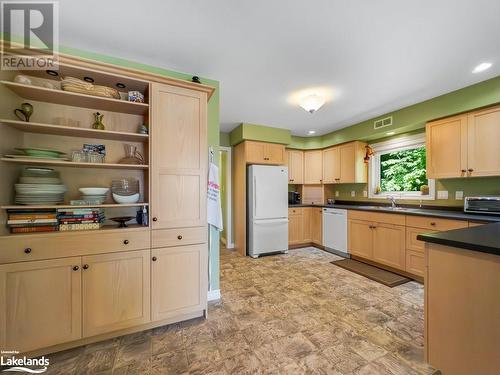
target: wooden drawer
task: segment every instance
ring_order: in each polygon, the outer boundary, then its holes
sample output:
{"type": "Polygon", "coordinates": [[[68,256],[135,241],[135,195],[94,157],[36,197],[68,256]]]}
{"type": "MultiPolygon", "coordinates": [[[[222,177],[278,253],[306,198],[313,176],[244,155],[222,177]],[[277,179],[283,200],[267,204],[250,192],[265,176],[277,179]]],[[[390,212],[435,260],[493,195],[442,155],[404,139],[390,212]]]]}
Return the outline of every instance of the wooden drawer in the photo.
{"type": "Polygon", "coordinates": [[[417,240],[417,236],[420,234],[429,233],[435,232],[428,229],[416,228],[410,227],[406,227],[406,248],[413,251],[422,253],[423,255],[425,248],[425,242],[417,240]]]}
{"type": "Polygon", "coordinates": [[[407,250],[406,253],[406,272],[419,276],[424,277],[425,266],[424,255],[422,252],[417,251],[407,250]]]}
{"type": "Polygon", "coordinates": [[[0,238],[0,263],[9,263],[23,261],[27,261],[68,257],[122,251],[146,249],[150,249],[150,232],[148,228],[131,228],[126,230],[118,229],[69,233],[54,233],[35,235],[13,235],[0,238]]]}
{"type": "Polygon", "coordinates": [[[397,225],[405,225],[405,214],[397,214],[385,213],[366,211],[348,210],[348,218],[351,219],[367,221],[397,225]]]}
{"type": "Polygon", "coordinates": [[[180,228],[173,229],[153,230],[152,233],[152,247],[154,248],[176,246],[205,243],[208,242],[208,228],[204,226],[202,227],[180,228]]]}
{"type": "Polygon", "coordinates": [[[425,229],[428,229],[432,231],[444,231],[464,228],[468,227],[468,222],[460,220],[446,219],[430,217],[422,216],[406,216],[406,225],[409,227],[413,227],[425,229]]]}
{"type": "Polygon", "coordinates": [[[308,208],[300,207],[295,207],[293,208],[289,208],[288,210],[288,214],[289,216],[296,215],[301,215],[303,214],[303,210],[308,208]]]}

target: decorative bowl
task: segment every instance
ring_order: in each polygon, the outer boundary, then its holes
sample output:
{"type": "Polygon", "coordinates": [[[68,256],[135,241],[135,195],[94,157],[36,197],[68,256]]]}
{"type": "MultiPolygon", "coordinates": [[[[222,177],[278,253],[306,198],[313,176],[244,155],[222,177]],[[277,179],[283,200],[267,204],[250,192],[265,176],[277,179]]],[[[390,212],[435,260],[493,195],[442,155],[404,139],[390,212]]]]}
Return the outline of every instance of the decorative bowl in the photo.
{"type": "Polygon", "coordinates": [[[109,190],[109,188],[97,187],[83,187],[78,189],[82,194],[83,195],[106,195],[109,190]]]}
{"type": "Polygon", "coordinates": [[[141,194],[137,193],[132,195],[125,196],[116,194],[117,193],[114,193],[112,194],[114,201],[120,204],[135,203],[139,201],[140,195],[141,194]]]}

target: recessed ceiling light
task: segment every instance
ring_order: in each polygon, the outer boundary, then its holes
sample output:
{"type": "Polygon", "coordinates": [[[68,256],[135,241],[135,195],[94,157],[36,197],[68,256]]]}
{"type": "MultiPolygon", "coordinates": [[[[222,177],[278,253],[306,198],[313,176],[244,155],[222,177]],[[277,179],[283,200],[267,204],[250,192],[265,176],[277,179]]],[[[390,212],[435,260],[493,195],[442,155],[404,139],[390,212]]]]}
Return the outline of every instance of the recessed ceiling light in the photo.
{"type": "Polygon", "coordinates": [[[391,132],[387,132],[386,135],[390,136],[395,134],[395,131],[389,131],[391,132]]]}
{"type": "Polygon", "coordinates": [[[486,62],[484,62],[478,65],[473,69],[472,73],[479,73],[484,71],[488,69],[492,66],[492,63],[486,62]]]}
{"type": "Polygon", "coordinates": [[[309,135],[313,135],[317,132],[314,130],[309,130],[308,133],[309,135]]]}

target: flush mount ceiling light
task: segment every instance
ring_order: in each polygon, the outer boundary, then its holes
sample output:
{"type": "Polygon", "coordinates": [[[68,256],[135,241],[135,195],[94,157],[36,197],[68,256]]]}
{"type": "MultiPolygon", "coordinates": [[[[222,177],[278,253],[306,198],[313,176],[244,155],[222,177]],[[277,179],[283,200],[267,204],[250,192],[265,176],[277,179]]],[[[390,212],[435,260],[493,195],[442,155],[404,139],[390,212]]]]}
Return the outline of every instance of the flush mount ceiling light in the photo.
{"type": "Polygon", "coordinates": [[[472,73],[479,73],[484,71],[488,69],[492,66],[492,63],[486,62],[484,62],[478,65],[473,69],[472,73]]]}
{"type": "Polygon", "coordinates": [[[322,107],[325,103],[326,102],[325,98],[317,94],[310,94],[301,99],[301,100],[299,104],[302,108],[312,114],[322,107]]]}
{"type": "Polygon", "coordinates": [[[308,133],[308,135],[313,135],[317,132],[314,130],[309,130],[308,133]]]}

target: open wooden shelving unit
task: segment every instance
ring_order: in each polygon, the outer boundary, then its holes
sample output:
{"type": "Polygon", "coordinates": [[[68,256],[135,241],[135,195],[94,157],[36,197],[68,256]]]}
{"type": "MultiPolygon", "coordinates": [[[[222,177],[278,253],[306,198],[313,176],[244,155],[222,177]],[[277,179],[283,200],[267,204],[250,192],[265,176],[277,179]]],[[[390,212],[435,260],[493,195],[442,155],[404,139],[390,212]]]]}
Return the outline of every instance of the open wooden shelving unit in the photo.
{"type": "Polygon", "coordinates": [[[12,158],[4,157],[0,159],[0,160],[5,162],[29,165],[39,165],[61,167],[86,168],[92,168],[115,169],[136,169],[141,170],[148,169],[149,165],[133,164],[105,163],[97,163],[77,162],[65,161],[41,159],[41,160],[25,158],[12,158]]]}
{"type": "Polygon", "coordinates": [[[33,133],[54,135],[91,138],[107,140],[113,140],[135,142],[147,142],[149,138],[149,134],[143,134],[117,131],[99,130],[88,128],[83,128],[49,124],[42,123],[26,122],[16,120],[0,119],[0,126],[7,126],[21,131],[33,133]]]}
{"type": "Polygon", "coordinates": [[[54,89],[47,88],[8,81],[0,81],[0,82],[21,97],[27,99],[49,103],[66,105],[85,108],[97,109],[130,114],[143,115],[147,114],[149,110],[149,104],[143,103],[130,102],[125,100],[110,98],[89,95],[54,89]]]}
{"type": "Polygon", "coordinates": [[[18,210],[41,209],[48,209],[71,208],[77,209],[82,208],[113,208],[134,207],[138,207],[149,206],[149,202],[138,202],[136,203],[119,204],[113,203],[106,203],[95,205],[71,205],[67,204],[49,205],[10,205],[0,206],[0,209],[11,210],[18,210]]]}

